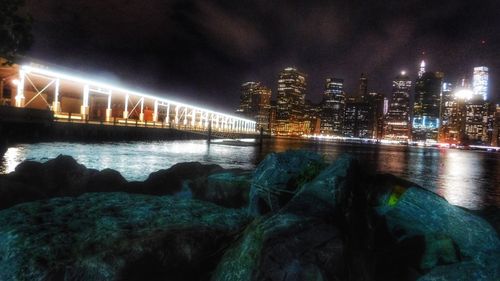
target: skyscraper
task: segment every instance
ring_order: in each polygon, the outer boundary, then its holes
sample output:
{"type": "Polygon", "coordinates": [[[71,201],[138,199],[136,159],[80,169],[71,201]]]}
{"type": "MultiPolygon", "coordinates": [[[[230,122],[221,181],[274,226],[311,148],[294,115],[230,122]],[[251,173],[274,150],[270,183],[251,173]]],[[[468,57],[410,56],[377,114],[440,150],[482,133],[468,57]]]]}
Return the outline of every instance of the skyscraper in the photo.
{"type": "Polygon", "coordinates": [[[366,96],[368,92],[368,81],[366,76],[362,73],[359,80],[358,95],[358,96],[362,98],[366,96]]]}
{"type": "Polygon", "coordinates": [[[496,108],[494,116],[494,129],[493,129],[491,145],[494,146],[500,146],[500,104],[496,104],[496,108]]]}
{"type": "Polygon", "coordinates": [[[465,106],[466,110],[465,115],[465,142],[472,144],[483,144],[484,141],[485,131],[487,128],[487,108],[484,101],[482,96],[474,94],[470,100],[466,101],[465,106]]]}
{"type": "Polygon", "coordinates": [[[384,106],[385,97],[380,93],[371,92],[366,95],[363,99],[367,104],[369,108],[369,116],[367,120],[368,126],[371,130],[371,134],[370,138],[382,139],[383,135],[384,111],[384,106]]]}
{"type": "Polygon", "coordinates": [[[474,95],[477,95],[482,97],[485,102],[488,98],[488,68],[484,66],[480,66],[478,67],[474,67],[473,74],[473,89],[474,95]]]}
{"type": "Polygon", "coordinates": [[[343,88],[343,79],[333,78],[328,78],[326,80],[322,103],[321,129],[321,133],[327,135],[332,135],[341,136],[343,132],[345,109],[345,94],[343,88]]]}
{"type": "Polygon", "coordinates": [[[373,138],[373,126],[372,121],[373,113],[368,102],[360,97],[348,97],[346,100],[343,133],[344,137],[369,138],[373,138]]]}
{"type": "Polygon", "coordinates": [[[426,65],[425,61],[423,59],[420,65],[420,68],[418,74],[418,78],[421,78],[426,71],[425,69],[426,65]]]}
{"type": "Polygon", "coordinates": [[[461,103],[455,98],[453,84],[444,82],[442,85],[441,96],[440,114],[440,118],[439,141],[454,144],[459,143],[461,139],[460,131],[461,129],[462,112],[460,108],[461,103]]]}
{"type": "Polygon", "coordinates": [[[253,93],[255,90],[260,84],[259,82],[246,82],[241,85],[240,92],[240,101],[239,108],[235,111],[239,114],[245,117],[250,118],[252,117],[252,97],[253,93]]]}
{"type": "Polygon", "coordinates": [[[303,118],[304,114],[304,107],[306,91],[306,76],[295,68],[289,66],[279,73],[277,97],[277,106],[276,127],[275,132],[279,135],[301,135],[305,133],[303,118]]]}
{"type": "Polygon", "coordinates": [[[413,111],[414,109],[412,128],[412,139],[415,141],[437,141],[438,137],[440,106],[440,101],[442,80],[444,76],[441,72],[424,72],[418,76],[421,76],[416,80],[415,89],[415,97],[413,111]]]}
{"type": "Polygon", "coordinates": [[[256,121],[256,128],[258,129],[262,128],[266,131],[270,131],[269,122],[270,111],[271,105],[270,106],[271,96],[271,90],[263,85],[259,82],[246,82],[241,85],[240,104],[240,108],[236,111],[247,118],[252,119],[256,121]]]}
{"type": "Polygon", "coordinates": [[[392,95],[388,112],[385,119],[384,130],[384,139],[399,141],[408,141],[410,130],[410,97],[411,81],[404,71],[393,80],[392,95]]]}

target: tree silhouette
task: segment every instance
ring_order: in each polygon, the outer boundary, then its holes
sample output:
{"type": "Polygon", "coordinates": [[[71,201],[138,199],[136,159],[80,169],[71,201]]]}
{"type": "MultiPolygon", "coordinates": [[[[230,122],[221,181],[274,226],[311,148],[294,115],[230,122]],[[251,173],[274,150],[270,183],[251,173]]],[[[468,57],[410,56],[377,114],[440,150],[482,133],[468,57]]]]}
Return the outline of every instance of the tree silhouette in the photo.
{"type": "Polygon", "coordinates": [[[31,34],[31,26],[32,20],[30,16],[21,13],[20,9],[24,4],[24,0],[0,0],[0,57],[5,58],[10,65],[17,55],[27,51],[33,42],[33,38],[31,34]]]}

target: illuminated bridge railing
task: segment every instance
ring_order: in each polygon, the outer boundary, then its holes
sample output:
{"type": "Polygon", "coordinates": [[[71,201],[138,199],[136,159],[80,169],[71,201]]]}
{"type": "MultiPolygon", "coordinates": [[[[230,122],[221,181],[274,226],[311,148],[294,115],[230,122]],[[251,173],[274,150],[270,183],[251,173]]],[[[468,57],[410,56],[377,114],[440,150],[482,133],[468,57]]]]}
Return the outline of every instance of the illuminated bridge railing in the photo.
{"type": "Polygon", "coordinates": [[[165,98],[131,90],[65,73],[52,71],[44,68],[26,65],[20,67],[17,81],[17,93],[15,97],[15,107],[23,107],[44,108],[53,111],[55,120],[63,122],[95,123],[128,126],[138,126],[164,128],[172,128],[190,131],[207,131],[210,126],[211,131],[220,132],[247,133],[252,134],[256,132],[256,122],[251,120],[175,101],[165,98]]]}

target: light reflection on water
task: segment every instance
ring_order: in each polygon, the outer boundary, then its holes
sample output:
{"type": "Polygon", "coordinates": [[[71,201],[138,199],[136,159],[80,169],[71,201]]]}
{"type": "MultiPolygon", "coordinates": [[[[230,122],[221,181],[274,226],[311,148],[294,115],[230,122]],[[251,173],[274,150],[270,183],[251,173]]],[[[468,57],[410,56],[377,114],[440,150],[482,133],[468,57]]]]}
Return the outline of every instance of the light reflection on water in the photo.
{"type": "Polygon", "coordinates": [[[23,160],[46,161],[61,154],[70,155],[80,163],[90,168],[98,169],[111,168],[119,171],[127,180],[144,180],[151,172],[168,168],[178,162],[198,161],[204,163],[215,163],[227,168],[238,168],[251,169],[269,153],[284,151],[288,149],[304,149],[323,154],[327,160],[334,160],[339,154],[347,152],[356,156],[371,169],[404,177],[444,196],[450,203],[473,209],[478,209],[488,206],[500,206],[500,154],[486,152],[399,146],[355,145],[347,144],[315,143],[299,140],[276,139],[265,142],[261,150],[258,146],[236,146],[217,144],[207,145],[205,140],[181,141],[98,143],[93,144],[73,143],[45,143],[17,145],[9,149],[0,161],[0,173],[9,173],[23,160]]]}

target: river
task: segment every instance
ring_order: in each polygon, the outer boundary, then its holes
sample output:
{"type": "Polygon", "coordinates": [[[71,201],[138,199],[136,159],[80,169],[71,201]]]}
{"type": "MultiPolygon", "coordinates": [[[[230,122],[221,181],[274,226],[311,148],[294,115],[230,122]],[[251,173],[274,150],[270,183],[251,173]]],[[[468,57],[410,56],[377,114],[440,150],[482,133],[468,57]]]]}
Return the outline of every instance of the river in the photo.
{"type": "Polygon", "coordinates": [[[303,149],[320,153],[329,161],[333,160],[341,153],[352,153],[371,169],[400,176],[417,183],[445,197],[450,203],[471,209],[482,209],[489,206],[500,206],[500,153],[451,149],[361,144],[346,144],[284,139],[265,140],[261,149],[257,146],[237,146],[218,144],[207,145],[205,140],[185,141],[135,142],[79,143],[66,143],[60,142],[29,144],[19,144],[9,148],[0,162],[0,173],[12,172],[20,162],[26,160],[45,161],[61,154],[69,155],[89,168],[99,169],[110,168],[119,171],[127,180],[144,180],[151,172],[168,168],[178,162],[198,161],[204,163],[215,163],[227,168],[236,168],[253,169],[268,153],[284,151],[288,149],[303,149]]]}

